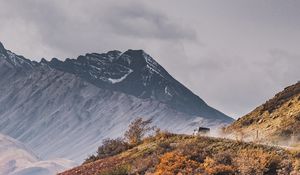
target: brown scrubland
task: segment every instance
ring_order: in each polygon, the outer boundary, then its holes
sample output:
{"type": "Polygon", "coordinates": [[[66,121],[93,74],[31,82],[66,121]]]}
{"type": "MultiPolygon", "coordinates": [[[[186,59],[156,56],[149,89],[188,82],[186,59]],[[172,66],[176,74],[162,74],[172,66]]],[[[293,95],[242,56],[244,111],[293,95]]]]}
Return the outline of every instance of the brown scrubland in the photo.
{"type": "Polygon", "coordinates": [[[300,174],[300,150],[295,149],[290,150],[275,146],[271,146],[250,142],[221,138],[216,138],[204,136],[195,136],[169,133],[168,131],[152,130],[149,122],[133,121],[139,123],[145,124],[141,126],[133,125],[128,129],[133,133],[126,134],[129,138],[106,139],[98,149],[97,154],[88,157],[84,163],[80,166],[64,172],[59,175],[122,175],[133,174],[140,175],[144,174],[149,175],[231,175],[237,174],[246,175],[287,175],[289,174],[296,175],[300,174]],[[131,142],[130,138],[140,138],[142,139],[135,139],[131,142]],[[140,131],[144,128],[147,133],[140,131]],[[133,126],[136,130],[132,130],[133,126]],[[138,131],[135,136],[135,131],[138,131]]]}

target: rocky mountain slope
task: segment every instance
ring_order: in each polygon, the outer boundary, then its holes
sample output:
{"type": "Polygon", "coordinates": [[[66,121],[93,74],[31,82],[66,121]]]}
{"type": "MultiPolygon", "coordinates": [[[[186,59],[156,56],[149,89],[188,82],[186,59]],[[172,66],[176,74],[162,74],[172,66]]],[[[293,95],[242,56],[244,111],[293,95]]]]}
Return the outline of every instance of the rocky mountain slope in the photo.
{"type": "Polygon", "coordinates": [[[142,50],[129,50],[123,53],[119,51],[111,51],[106,53],[100,54],[95,53],[91,54],[87,54],[84,56],[80,56],[76,59],[67,59],[64,62],[57,59],[53,59],[49,62],[43,59],[43,63],[48,65],[53,68],[76,75],[93,84],[98,87],[117,91],[132,95],[139,98],[156,100],[168,105],[181,112],[192,115],[196,115],[223,119],[225,115],[210,107],[200,98],[194,94],[176,80],[150,56],[142,50]]]}
{"type": "Polygon", "coordinates": [[[124,53],[113,51],[103,54],[88,54],[84,56],[80,56],[76,59],[68,59],[64,62],[54,59],[48,62],[44,59],[40,62],[31,61],[5,49],[1,43],[0,46],[0,132],[8,135],[23,142],[29,146],[41,157],[45,159],[63,157],[80,162],[100,144],[102,139],[108,137],[116,137],[122,135],[130,122],[137,117],[152,118],[155,125],[174,132],[190,132],[199,125],[214,127],[232,122],[231,118],[210,107],[202,100],[174,79],[148,55],[142,51],[136,51],[130,50],[124,53]]]}
{"type": "Polygon", "coordinates": [[[297,83],[286,88],[281,92],[277,94],[271,99],[248,114],[241,118],[236,121],[224,130],[228,133],[242,133],[245,138],[255,138],[262,141],[271,141],[275,143],[283,143],[288,144],[287,140],[292,142],[299,141],[300,137],[300,82],[297,83]]]}
{"type": "Polygon", "coordinates": [[[43,161],[37,157],[34,153],[21,143],[18,141],[7,136],[0,134],[0,175],[50,175],[61,172],[66,169],[70,168],[76,165],[76,164],[68,160],[60,159],[53,160],[43,161]]]}

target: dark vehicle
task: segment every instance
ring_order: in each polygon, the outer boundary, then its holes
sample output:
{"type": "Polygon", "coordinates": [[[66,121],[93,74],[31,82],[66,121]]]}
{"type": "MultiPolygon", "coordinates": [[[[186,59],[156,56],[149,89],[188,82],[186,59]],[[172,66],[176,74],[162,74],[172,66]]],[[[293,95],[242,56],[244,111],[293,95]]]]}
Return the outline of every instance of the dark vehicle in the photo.
{"type": "Polygon", "coordinates": [[[202,127],[197,128],[199,129],[195,129],[193,135],[205,135],[209,133],[210,132],[210,128],[202,127]]]}

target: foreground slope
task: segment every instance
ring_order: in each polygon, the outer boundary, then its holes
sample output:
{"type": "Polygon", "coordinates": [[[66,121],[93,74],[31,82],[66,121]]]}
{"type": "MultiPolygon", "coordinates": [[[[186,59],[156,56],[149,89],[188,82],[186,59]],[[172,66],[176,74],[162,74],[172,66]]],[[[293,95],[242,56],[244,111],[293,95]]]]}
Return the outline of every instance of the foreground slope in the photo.
{"type": "Polygon", "coordinates": [[[35,154],[21,143],[7,136],[0,134],[0,175],[52,175],[62,171],[68,168],[70,168],[76,165],[70,161],[62,159],[60,159],[45,161],[40,160],[35,154]]]}
{"type": "Polygon", "coordinates": [[[17,55],[7,50],[0,43],[0,132],[1,132],[21,141],[32,148],[39,156],[45,159],[63,157],[80,162],[99,145],[102,139],[109,137],[116,137],[121,136],[131,121],[137,117],[152,118],[154,124],[161,128],[176,132],[191,133],[194,128],[203,125],[209,127],[216,127],[222,124],[229,124],[232,119],[210,107],[198,97],[185,88],[152,60],[151,64],[156,64],[155,68],[149,63],[145,65],[145,58],[150,59],[144,52],[137,51],[137,58],[133,53],[130,58],[128,53],[121,54],[115,51],[104,54],[96,54],[81,56],[74,60],[69,59],[63,62],[54,59],[50,62],[43,60],[38,63],[17,55]],[[137,60],[142,60],[143,67],[131,65],[137,60]],[[188,108],[194,98],[199,106],[188,108]],[[192,112],[186,112],[184,105],[188,105],[187,110],[192,112]],[[142,94],[133,94],[138,91],[142,94]]]}
{"type": "Polygon", "coordinates": [[[280,148],[231,140],[206,137],[199,137],[184,135],[177,135],[166,133],[162,133],[153,137],[145,139],[142,144],[136,146],[115,156],[107,157],[93,162],[87,163],[59,174],[60,175],[88,175],[95,174],[99,175],[118,174],[143,174],[166,175],[181,174],[188,175],[192,174],[225,175],[241,174],[242,175],[255,175],[259,174],[264,175],[291,174],[297,175],[299,172],[299,152],[291,152],[280,148]]]}
{"type": "Polygon", "coordinates": [[[224,130],[228,133],[242,132],[245,137],[249,137],[253,138],[258,137],[257,139],[264,141],[281,142],[285,141],[285,144],[289,144],[286,141],[299,141],[300,137],[300,82],[297,83],[286,88],[281,92],[275,95],[274,97],[245,116],[239,119],[232,124],[224,130]]]}

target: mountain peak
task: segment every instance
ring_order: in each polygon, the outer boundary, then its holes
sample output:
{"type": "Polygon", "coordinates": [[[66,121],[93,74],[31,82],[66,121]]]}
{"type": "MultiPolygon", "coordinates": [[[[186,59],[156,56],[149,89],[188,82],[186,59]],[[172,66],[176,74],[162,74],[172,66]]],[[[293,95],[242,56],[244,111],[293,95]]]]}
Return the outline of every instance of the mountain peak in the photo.
{"type": "Polygon", "coordinates": [[[134,50],[130,49],[122,53],[119,51],[112,51],[105,53],[91,53],[79,56],[77,59],[66,59],[64,62],[57,59],[53,59],[47,64],[53,68],[76,75],[93,84],[99,87],[117,91],[132,95],[139,98],[156,100],[168,105],[181,112],[192,115],[209,116],[216,118],[223,119],[225,115],[207,105],[204,101],[175,79],[158,63],[149,55],[143,50],[134,50]]]}
{"type": "Polygon", "coordinates": [[[6,50],[0,40],[0,53],[6,53],[6,50]]]}
{"type": "Polygon", "coordinates": [[[109,51],[106,53],[107,55],[116,57],[121,55],[123,53],[121,51],[117,50],[111,50],[113,51],[109,51]]]}
{"type": "Polygon", "coordinates": [[[46,65],[55,69],[73,74],[94,85],[101,88],[122,92],[143,99],[152,99],[168,105],[178,111],[191,115],[197,115],[231,120],[230,118],[216,110],[208,106],[204,101],[175,79],[158,63],[148,54],[143,50],[135,50],[129,49],[123,53],[119,51],[115,50],[104,53],[86,53],[88,54],[78,56],[77,59],[71,59],[69,58],[64,61],[54,58],[49,61],[43,59],[38,63],[36,64],[32,61],[26,59],[9,51],[5,59],[16,68],[23,70],[31,70],[37,65],[46,65]]]}
{"type": "Polygon", "coordinates": [[[36,62],[30,60],[20,55],[17,55],[9,50],[6,50],[1,42],[0,43],[0,54],[4,55],[1,57],[8,63],[18,70],[23,70],[32,69],[35,64],[36,66],[36,62]]]}
{"type": "Polygon", "coordinates": [[[123,53],[123,54],[134,55],[136,56],[145,54],[146,52],[144,50],[140,49],[135,50],[133,49],[128,49],[128,50],[123,53]]]}
{"type": "Polygon", "coordinates": [[[134,69],[141,68],[147,65],[147,64],[145,56],[146,53],[142,50],[132,50],[130,49],[125,52],[117,59],[117,63],[131,68],[134,69]]]}
{"type": "Polygon", "coordinates": [[[153,119],[153,124],[161,128],[174,132],[184,131],[189,134],[196,125],[200,124],[209,127],[216,127],[222,123],[228,123],[232,121],[229,117],[206,105],[205,102],[177,81],[147,54],[141,50],[129,50],[123,53],[119,51],[112,51],[105,53],[91,53],[80,56],[76,59],[69,58],[64,61],[54,58],[50,61],[43,59],[38,63],[8,51],[6,56],[1,53],[0,72],[0,92],[5,95],[0,100],[0,131],[19,139],[35,149],[40,157],[44,159],[55,157],[65,157],[80,161],[92,150],[99,141],[107,137],[117,137],[125,131],[131,120],[141,116],[146,119],[153,119]],[[119,64],[118,61],[127,60],[132,60],[135,64],[119,64]],[[47,138],[47,144],[41,144],[45,137],[47,138]],[[77,134],[81,132],[83,127],[86,134],[77,134]],[[140,68],[135,62],[143,64],[140,68]],[[77,146],[70,149],[71,144],[77,146]]]}

